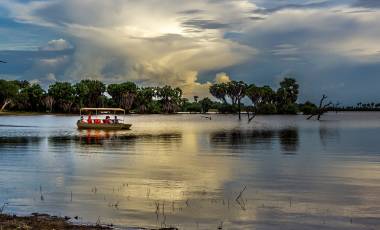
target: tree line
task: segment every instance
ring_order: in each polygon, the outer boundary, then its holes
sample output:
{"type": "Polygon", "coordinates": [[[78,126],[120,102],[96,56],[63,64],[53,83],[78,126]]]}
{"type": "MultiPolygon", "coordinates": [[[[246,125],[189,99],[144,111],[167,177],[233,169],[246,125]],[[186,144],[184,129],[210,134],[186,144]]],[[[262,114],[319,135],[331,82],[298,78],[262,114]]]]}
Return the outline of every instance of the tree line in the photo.
{"type": "Polygon", "coordinates": [[[232,81],[224,83],[215,84],[210,87],[210,94],[221,101],[225,105],[234,111],[239,112],[239,120],[242,107],[248,112],[250,111],[256,114],[296,114],[299,110],[298,106],[296,102],[298,98],[299,90],[299,86],[295,79],[286,77],[280,82],[280,86],[276,91],[269,86],[257,86],[254,84],[249,85],[242,81],[232,81]],[[247,106],[242,105],[242,101],[246,96],[252,104],[247,106]],[[230,102],[231,106],[227,106],[230,102]]]}
{"type": "Polygon", "coordinates": [[[4,80],[0,80],[0,100],[1,106],[0,111],[6,110],[15,111],[51,112],[64,113],[73,113],[78,112],[81,107],[119,107],[124,109],[128,112],[132,111],[142,113],[173,113],[179,111],[182,100],[182,90],[179,88],[174,88],[170,86],[158,87],[138,87],[134,82],[127,82],[119,84],[113,84],[107,85],[100,81],[96,80],[82,80],[76,84],[72,84],[68,82],[56,82],[50,85],[46,91],[38,84],[33,84],[27,81],[19,81],[15,80],[11,81],[4,80]]]}
{"type": "MultiPolygon", "coordinates": [[[[286,76],[280,83],[278,88],[274,89],[269,86],[258,86],[254,84],[248,84],[242,81],[234,81],[212,84],[209,89],[210,94],[217,100],[212,100],[208,97],[200,99],[196,94],[192,103],[189,99],[184,98],[180,88],[166,85],[162,87],[140,87],[132,82],[105,85],[102,81],[86,79],[74,84],[67,82],[56,82],[51,84],[46,91],[38,84],[33,83],[23,80],[0,80],[0,110],[38,112],[71,113],[77,113],[81,107],[119,107],[124,109],[128,112],[143,113],[207,112],[211,110],[221,113],[239,113],[245,111],[254,114],[296,114],[300,112],[307,114],[316,114],[318,109],[316,105],[310,102],[298,104],[299,86],[296,80],[286,76]]],[[[362,109],[371,110],[379,108],[378,104],[372,103],[359,103],[357,107],[340,107],[336,105],[328,106],[328,110],[362,109]]]]}
{"type": "Polygon", "coordinates": [[[213,101],[207,97],[200,100],[198,96],[194,96],[194,102],[190,102],[188,98],[183,98],[182,92],[181,88],[168,86],[158,87],[138,87],[134,82],[126,82],[118,84],[111,84],[107,85],[100,81],[96,80],[82,80],[76,84],[72,84],[68,82],[56,82],[50,85],[46,91],[40,85],[26,81],[10,80],[0,80],[0,95],[1,111],[6,109],[12,111],[54,112],[63,113],[73,113],[78,112],[81,107],[119,107],[124,109],[128,112],[145,113],[173,113],[181,111],[186,112],[206,112],[213,109],[222,113],[240,113],[241,110],[249,110],[254,108],[255,113],[274,114],[278,113],[285,114],[294,114],[298,112],[298,107],[295,103],[298,97],[298,90],[299,86],[295,80],[291,78],[285,78],[280,84],[280,88],[276,91],[268,86],[259,87],[253,84],[249,85],[241,81],[234,81],[211,85],[209,90],[211,95],[220,101],[213,101]],[[245,96],[252,102],[252,105],[245,105],[241,102],[245,96]]]}

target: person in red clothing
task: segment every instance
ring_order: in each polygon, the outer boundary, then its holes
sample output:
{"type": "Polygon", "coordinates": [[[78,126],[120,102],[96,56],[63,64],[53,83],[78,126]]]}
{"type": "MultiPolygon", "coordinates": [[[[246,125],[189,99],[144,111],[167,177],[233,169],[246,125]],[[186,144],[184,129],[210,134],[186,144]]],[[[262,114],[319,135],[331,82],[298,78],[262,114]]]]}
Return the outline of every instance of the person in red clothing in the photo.
{"type": "Polygon", "coordinates": [[[91,114],[89,114],[88,117],[88,123],[91,124],[92,122],[91,114]]]}
{"type": "Polygon", "coordinates": [[[110,116],[106,116],[106,119],[104,121],[105,124],[111,124],[111,121],[110,116]]]}

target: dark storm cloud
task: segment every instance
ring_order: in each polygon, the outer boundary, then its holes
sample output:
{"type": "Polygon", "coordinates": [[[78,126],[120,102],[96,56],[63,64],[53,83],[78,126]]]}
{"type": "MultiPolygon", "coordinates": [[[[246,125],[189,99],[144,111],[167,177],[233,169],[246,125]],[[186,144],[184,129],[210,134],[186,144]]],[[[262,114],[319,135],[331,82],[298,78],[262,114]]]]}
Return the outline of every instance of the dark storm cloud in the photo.
{"type": "Polygon", "coordinates": [[[353,5],[356,7],[375,8],[380,8],[380,1],[378,0],[359,0],[353,5]]]}
{"type": "Polygon", "coordinates": [[[325,8],[331,5],[333,5],[333,3],[329,1],[325,1],[321,2],[311,3],[306,3],[290,4],[284,3],[280,5],[277,5],[273,7],[263,8],[256,9],[252,11],[253,13],[264,14],[268,14],[283,10],[290,9],[314,9],[325,8]]]}
{"type": "Polygon", "coordinates": [[[227,28],[230,26],[227,24],[221,23],[214,20],[200,19],[190,19],[183,22],[182,21],[182,25],[185,27],[197,28],[202,29],[220,29],[227,28]]]}
{"type": "Polygon", "coordinates": [[[190,15],[202,13],[204,11],[197,9],[189,9],[191,10],[180,11],[179,13],[181,14],[190,15]]]}

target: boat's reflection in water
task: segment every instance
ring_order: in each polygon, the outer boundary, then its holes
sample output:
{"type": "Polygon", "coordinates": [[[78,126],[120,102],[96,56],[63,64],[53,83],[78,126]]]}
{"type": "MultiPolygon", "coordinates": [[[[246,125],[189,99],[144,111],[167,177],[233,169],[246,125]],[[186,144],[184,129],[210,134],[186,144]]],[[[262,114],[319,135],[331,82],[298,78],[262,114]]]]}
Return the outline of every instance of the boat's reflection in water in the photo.
{"type": "Polygon", "coordinates": [[[85,144],[100,144],[100,145],[104,143],[104,141],[121,137],[122,135],[121,131],[98,130],[91,130],[87,129],[89,130],[81,130],[79,135],[79,139],[80,143],[85,144]]]}
{"type": "MultiPolygon", "coordinates": [[[[78,135],[69,137],[67,137],[71,139],[85,145],[99,145],[110,144],[115,145],[116,144],[124,145],[133,142],[137,139],[159,139],[169,141],[177,141],[181,138],[182,134],[179,132],[164,132],[152,134],[142,133],[135,133],[125,130],[112,130],[114,131],[106,130],[80,130],[78,135]]],[[[59,139],[63,137],[57,137],[55,139],[59,139]]]]}

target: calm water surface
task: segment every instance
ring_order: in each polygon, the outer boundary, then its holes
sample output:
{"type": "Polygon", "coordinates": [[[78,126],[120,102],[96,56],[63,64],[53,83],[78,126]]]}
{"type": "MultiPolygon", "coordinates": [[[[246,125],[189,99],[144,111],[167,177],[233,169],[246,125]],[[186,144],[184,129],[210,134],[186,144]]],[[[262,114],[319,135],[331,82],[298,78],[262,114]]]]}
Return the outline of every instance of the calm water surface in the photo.
{"type": "Polygon", "coordinates": [[[248,125],[246,119],[239,123],[235,116],[212,115],[212,121],[197,115],[134,115],[127,118],[133,125],[131,131],[78,131],[75,126],[76,116],[0,116],[0,203],[8,203],[4,212],[22,214],[38,212],[71,217],[78,216],[77,222],[113,224],[122,227],[154,227],[175,226],[182,229],[285,229],[380,229],[380,113],[332,113],[323,117],[323,121],[306,121],[304,116],[258,116],[248,125]]]}

